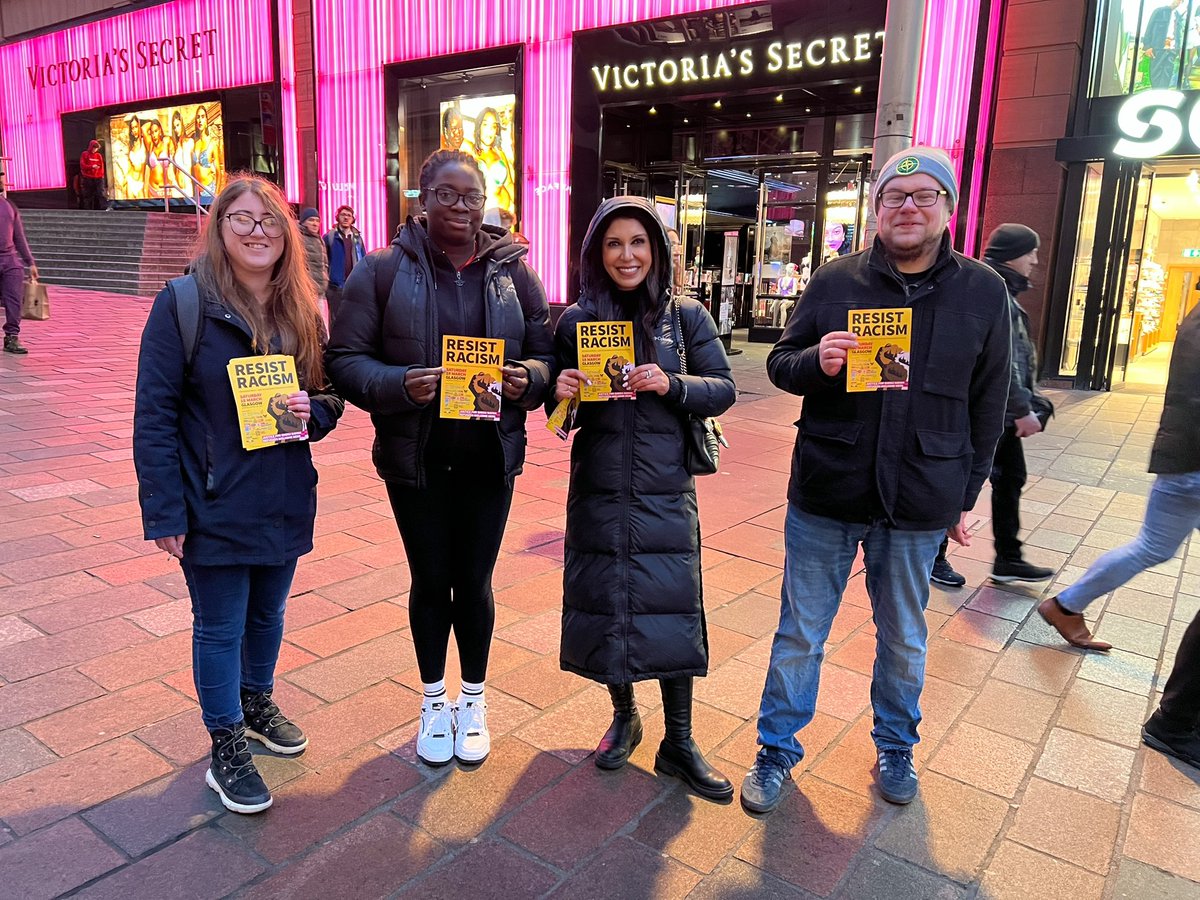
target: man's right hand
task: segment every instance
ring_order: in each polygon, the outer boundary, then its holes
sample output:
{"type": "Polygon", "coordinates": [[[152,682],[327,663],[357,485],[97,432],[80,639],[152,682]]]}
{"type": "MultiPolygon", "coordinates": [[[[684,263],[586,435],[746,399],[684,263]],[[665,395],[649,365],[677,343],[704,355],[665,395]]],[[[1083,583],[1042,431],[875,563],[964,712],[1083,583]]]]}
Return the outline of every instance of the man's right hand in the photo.
{"type": "Polygon", "coordinates": [[[405,380],[405,389],[410,399],[417,404],[426,404],[433,401],[436,397],[441,375],[445,372],[443,367],[423,368],[414,366],[407,370],[405,380]]]}
{"type": "Polygon", "coordinates": [[[1018,438],[1023,438],[1034,435],[1042,431],[1041,421],[1037,417],[1032,411],[1024,416],[1014,421],[1014,425],[1015,433],[1018,438]]]}
{"type": "Polygon", "coordinates": [[[857,346],[858,340],[856,335],[847,331],[837,331],[829,333],[822,337],[819,346],[819,359],[821,370],[826,376],[834,377],[841,371],[847,361],[847,351],[857,346]]]}
{"type": "Polygon", "coordinates": [[[559,401],[570,399],[578,394],[581,385],[585,383],[590,385],[591,381],[579,369],[564,369],[557,377],[555,385],[555,399],[559,401]]]}

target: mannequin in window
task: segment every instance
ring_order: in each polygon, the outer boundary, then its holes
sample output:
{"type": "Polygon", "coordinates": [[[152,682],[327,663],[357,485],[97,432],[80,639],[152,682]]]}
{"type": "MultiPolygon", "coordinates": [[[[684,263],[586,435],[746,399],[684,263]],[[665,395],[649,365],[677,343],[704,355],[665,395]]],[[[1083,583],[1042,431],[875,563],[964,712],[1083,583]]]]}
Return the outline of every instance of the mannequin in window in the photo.
{"type": "MultiPolygon", "coordinates": [[[[797,264],[788,262],[785,267],[783,275],[778,279],[775,292],[785,298],[794,298],[800,293],[801,287],[797,264]]],[[[792,309],[795,303],[795,299],[778,299],[775,304],[774,314],[773,318],[775,327],[783,327],[786,323],[792,309]]]]}

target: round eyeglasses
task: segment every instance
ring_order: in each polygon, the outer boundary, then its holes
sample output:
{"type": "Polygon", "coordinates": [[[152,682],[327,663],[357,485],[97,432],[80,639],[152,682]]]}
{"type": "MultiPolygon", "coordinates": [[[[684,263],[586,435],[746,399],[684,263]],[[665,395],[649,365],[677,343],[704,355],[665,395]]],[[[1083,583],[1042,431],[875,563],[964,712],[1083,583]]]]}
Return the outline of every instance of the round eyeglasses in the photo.
{"type": "Polygon", "coordinates": [[[884,208],[897,209],[903,206],[906,200],[911,197],[916,207],[927,208],[935,205],[940,198],[947,195],[947,190],[923,189],[912,192],[884,191],[879,196],[880,203],[884,208]]]}
{"type": "Polygon", "coordinates": [[[486,202],[486,196],[483,192],[474,191],[462,193],[446,187],[428,189],[428,193],[433,195],[439,204],[446,207],[454,207],[460,198],[469,210],[482,210],[486,202]]]}
{"type": "Polygon", "coordinates": [[[267,238],[278,238],[283,234],[284,224],[275,216],[269,215],[260,220],[243,213],[233,213],[225,216],[233,233],[239,236],[250,236],[258,226],[267,238]]]}

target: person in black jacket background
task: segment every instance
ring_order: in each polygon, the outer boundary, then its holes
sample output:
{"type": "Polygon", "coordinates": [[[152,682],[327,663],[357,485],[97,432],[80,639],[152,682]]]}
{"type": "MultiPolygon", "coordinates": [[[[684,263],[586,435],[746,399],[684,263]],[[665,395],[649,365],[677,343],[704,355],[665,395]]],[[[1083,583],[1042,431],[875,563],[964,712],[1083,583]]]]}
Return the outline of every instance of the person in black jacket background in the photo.
{"type": "Polygon", "coordinates": [[[910,803],[918,788],[912,754],[921,718],[919,702],[924,682],[930,569],[943,534],[968,545],[966,519],[991,468],[994,447],[1001,432],[1010,376],[1010,328],[1007,295],[1002,281],[988,266],[952,251],[947,225],[958,199],[952,160],[938,148],[914,147],[895,155],[881,170],[872,195],[879,231],[871,249],[830,261],[814,272],[767,364],[772,383],[804,398],[792,464],[785,529],[786,556],[780,621],[774,640],[758,721],[759,754],[742,787],[742,804],[753,812],[768,812],[781,802],[783,784],[805,753],[795,734],[810,722],[815,710],[823,648],[861,544],[877,637],[871,692],[880,793],[892,803],[910,803]],[[850,393],[844,368],[858,338],[847,329],[851,309],[911,308],[908,388],[850,393]]]}
{"type": "Polygon", "coordinates": [[[583,321],[633,320],[636,367],[627,375],[626,386],[637,393],[637,399],[580,403],[572,449],[565,546],[564,599],[560,661],[562,668],[607,685],[614,704],[614,718],[597,751],[595,765],[609,770],[621,767],[643,735],[632,682],[657,678],[661,684],[666,732],[655,759],[656,771],[680,778],[702,796],[717,800],[732,799],[733,785],[707,762],[691,736],[692,677],[707,675],[708,649],[702,595],[699,525],[694,480],[685,467],[685,416],[719,416],[737,399],[730,369],[711,317],[697,301],[682,300],[676,312],[671,303],[671,249],[666,230],[651,204],[642,198],[618,197],[605,201],[594,215],[584,239],[581,266],[581,299],[563,313],[554,335],[560,371],[554,397],[560,401],[577,395],[584,376],[578,369],[576,325],[583,321]],[[679,342],[684,341],[689,374],[681,374],[679,342]]]}
{"type": "Polygon", "coordinates": [[[285,605],[299,556],[312,550],[317,478],[308,441],[295,441],[253,451],[244,450],[227,364],[234,358],[276,353],[294,356],[301,389],[287,396],[288,411],[307,424],[310,441],[320,440],[335,427],[344,404],[327,390],[321,348],[324,332],[298,229],[279,188],[258,177],[240,176],[231,180],[214,203],[193,269],[200,300],[199,338],[195,348],[184,346],[175,294],[169,286],[156,297],[142,336],[136,388],[133,448],[146,539],[180,560],[192,600],[194,677],[204,722],[212,737],[212,762],[205,779],[228,809],[241,813],[257,812],[271,805],[271,795],[255,768],[245,737],[253,737],[275,752],[297,754],[308,744],[305,735],[279,711],[272,698],[274,671],[281,643],[285,605]]]}
{"type": "Polygon", "coordinates": [[[377,432],[372,459],[387,488],[411,570],[409,616],[424,692],[416,752],[430,765],[483,762],[490,750],[484,687],[495,613],[491,580],[510,508],[514,482],[524,462],[526,411],[541,406],[550,387],[553,345],[547,300],[540,279],[523,261],[527,251],[502,230],[482,225],[485,178],[475,158],[456,150],[438,150],[425,160],[418,179],[426,215],[402,224],[389,249],[370,254],[350,273],[333,326],[327,361],[332,381],[347,399],[370,413],[377,432]],[[500,422],[439,419],[437,403],[443,335],[504,338],[503,396],[500,422]],[[453,630],[460,654],[462,685],[457,704],[447,700],[444,676],[449,636],[453,630]]]}

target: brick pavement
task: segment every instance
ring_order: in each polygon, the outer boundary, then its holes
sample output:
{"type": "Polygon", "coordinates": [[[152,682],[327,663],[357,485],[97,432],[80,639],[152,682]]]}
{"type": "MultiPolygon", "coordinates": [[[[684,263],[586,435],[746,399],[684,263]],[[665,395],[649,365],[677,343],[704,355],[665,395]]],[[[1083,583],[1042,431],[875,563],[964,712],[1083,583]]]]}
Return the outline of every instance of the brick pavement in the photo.
{"type": "MultiPolygon", "coordinates": [[[[698,800],[651,770],[661,729],[656,690],[638,687],[648,731],[629,768],[602,774],[587,758],[610,717],[604,690],[558,670],[556,657],[567,464],[566,449],[532,418],[528,472],[521,478],[497,574],[497,631],[489,689],[494,753],[477,771],[419,766],[412,751],[419,683],[406,619],[407,569],[382,488],[368,463],[371,430],[364,414],[350,410],[333,438],[314,447],[321,475],[317,549],[301,563],[290,605],[277,696],[312,736],[310,749],[296,760],[259,756],[277,806],[258,818],[226,814],[202,781],[206,743],[191,684],[186,591],[178,568],[141,540],[130,446],[136,341],[148,305],[136,299],[52,288],[53,320],[25,327],[29,357],[0,356],[0,863],[6,896],[156,896],[687,897],[1089,898],[1200,897],[1200,776],[1138,745],[1138,730],[1185,626],[1200,604],[1200,542],[1093,607],[1099,634],[1117,645],[1110,656],[1083,656],[1060,643],[1032,612],[1038,591],[987,585],[990,550],[986,494],[977,512],[975,544],[953,555],[969,586],[932,592],[921,796],[909,809],[890,808],[872,793],[868,678],[873,656],[872,625],[858,571],[831,635],[816,719],[803,735],[809,752],[781,809],[764,820],[698,800]]],[[[725,419],[733,442],[721,474],[700,481],[712,671],[697,687],[697,739],[736,780],[754,758],[753,720],[778,607],[785,486],[797,402],[772,390],[762,373],[763,347],[734,358],[742,398],[725,419]]],[[[1031,557],[1060,567],[1066,584],[1098,555],[1136,533],[1149,480],[1143,471],[1162,398],[1120,393],[1064,395],[1050,432],[1027,442],[1032,480],[1024,506],[1031,557]]]]}

